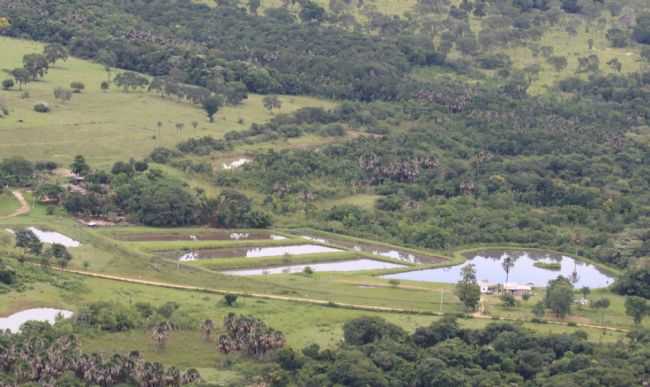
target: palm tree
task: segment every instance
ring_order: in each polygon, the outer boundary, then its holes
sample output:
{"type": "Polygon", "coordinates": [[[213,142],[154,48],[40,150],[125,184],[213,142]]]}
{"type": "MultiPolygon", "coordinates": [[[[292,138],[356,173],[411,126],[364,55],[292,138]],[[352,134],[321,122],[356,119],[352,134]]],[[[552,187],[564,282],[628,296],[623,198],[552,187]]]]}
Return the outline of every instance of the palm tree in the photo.
{"type": "Polygon", "coordinates": [[[502,262],[502,266],[503,268],[506,273],[506,280],[504,284],[504,286],[508,283],[509,277],[509,273],[510,271],[514,266],[517,258],[513,256],[509,255],[507,255],[503,258],[502,262]]]}
{"type": "Polygon", "coordinates": [[[163,349],[168,339],[171,328],[171,324],[168,322],[164,322],[157,324],[153,327],[151,336],[158,349],[163,349]]]}
{"type": "Polygon", "coordinates": [[[214,330],[214,323],[211,319],[207,319],[202,323],[201,328],[201,332],[204,340],[206,341],[210,341],[211,335],[214,330]]]}

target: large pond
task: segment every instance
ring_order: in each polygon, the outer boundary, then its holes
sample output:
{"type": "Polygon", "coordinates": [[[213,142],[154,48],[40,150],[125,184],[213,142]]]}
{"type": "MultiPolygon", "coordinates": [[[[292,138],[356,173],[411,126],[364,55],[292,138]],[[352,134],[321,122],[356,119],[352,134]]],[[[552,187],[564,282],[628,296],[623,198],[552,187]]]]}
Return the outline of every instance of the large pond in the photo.
{"type": "Polygon", "coordinates": [[[404,268],[405,266],[391,263],[367,259],[359,259],[357,260],[323,263],[292,265],[268,268],[224,271],[223,274],[238,276],[253,276],[273,274],[281,274],[298,273],[303,272],[306,267],[310,267],[314,272],[347,272],[371,270],[380,270],[400,268],[404,268]]]}
{"type": "Polygon", "coordinates": [[[36,308],[34,309],[30,309],[18,312],[5,318],[0,318],[0,331],[5,331],[7,329],[13,333],[17,333],[23,324],[29,321],[39,321],[48,322],[52,325],[60,315],[61,318],[70,318],[74,313],[70,311],[50,308],[36,308]]]}
{"type": "Polygon", "coordinates": [[[76,247],[81,246],[79,242],[64,235],[57,232],[48,231],[44,231],[34,227],[27,228],[34,233],[39,240],[43,243],[52,244],[56,243],[62,245],[66,247],[76,247]]]}
{"type": "MultiPolygon", "coordinates": [[[[182,261],[191,261],[196,259],[217,258],[225,258],[242,257],[251,258],[274,257],[288,255],[303,255],[329,253],[337,253],[342,252],[342,250],[314,244],[305,244],[303,245],[275,246],[271,247],[230,248],[214,249],[199,249],[183,253],[178,259],[182,261]]],[[[176,254],[176,253],[162,252],[161,255],[176,254]]]]}
{"type": "Polygon", "coordinates": [[[461,269],[468,264],[475,265],[478,280],[493,283],[503,283],[506,279],[506,273],[502,264],[503,259],[509,256],[515,258],[515,262],[508,276],[508,283],[531,284],[536,287],[545,287],[549,281],[554,279],[561,275],[572,280],[576,288],[586,287],[593,288],[603,288],[612,284],[614,279],[603,272],[593,265],[565,256],[536,252],[514,251],[482,251],[471,255],[466,263],[452,267],[406,272],[383,277],[390,279],[410,280],[443,283],[455,283],[461,278],[461,269]],[[541,266],[554,263],[560,265],[553,270],[546,268],[535,266],[535,262],[541,266]]]}
{"type": "Polygon", "coordinates": [[[393,259],[413,264],[428,263],[428,264],[442,262],[442,258],[431,255],[416,253],[406,250],[388,247],[382,245],[349,240],[341,238],[325,237],[321,237],[314,234],[308,235],[301,235],[302,238],[319,243],[332,244],[348,248],[352,250],[374,255],[393,259]]]}

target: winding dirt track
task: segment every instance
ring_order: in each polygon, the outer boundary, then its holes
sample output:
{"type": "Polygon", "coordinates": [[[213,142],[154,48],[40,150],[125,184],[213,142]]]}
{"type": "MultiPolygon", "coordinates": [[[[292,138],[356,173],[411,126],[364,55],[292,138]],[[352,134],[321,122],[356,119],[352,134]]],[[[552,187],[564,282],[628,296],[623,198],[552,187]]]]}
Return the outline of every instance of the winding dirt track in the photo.
{"type": "Polygon", "coordinates": [[[12,193],[16,199],[17,199],[21,206],[20,208],[19,208],[13,213],[7,216],[1,217],[0,218],[1,219],[7,219],[15,217],[26,214],[30,212],[31,208],[27,201],[25,199],[23,195],[20,191],[12,191],[12,193]]]}
{"type": "MultiPolygon", "coordinates": [[[[236,291],[212,288],[208,288],[153,281],[111,275],[77,270],[56,268],[59,271],[90,277],[142,285],[181,290],[224,295],[230,293],[245,297],[292,302],[356,310],[375,312],[384,312],[401,314],[439,316],[445,315],[440,313],[431,311],[378,306],[353,304],[306,298],[296,297],[291,297],[269,294],[240,292],[236,291]]],[[[625,333],[629,330],[618,328],[591,324],[577,323],[576,327],[599,329],[608,331],[625,333]]],[[[476,314],[472,318],[483,319],[488,319],[493,320],[492,316],[476,314]]],[[[556,321],[547,321],[548,324],[568,326],[568,323],[556,321]]],[[[509,319],[501,318],[500,321],[525,322],[525,320],[509,319]]]]}

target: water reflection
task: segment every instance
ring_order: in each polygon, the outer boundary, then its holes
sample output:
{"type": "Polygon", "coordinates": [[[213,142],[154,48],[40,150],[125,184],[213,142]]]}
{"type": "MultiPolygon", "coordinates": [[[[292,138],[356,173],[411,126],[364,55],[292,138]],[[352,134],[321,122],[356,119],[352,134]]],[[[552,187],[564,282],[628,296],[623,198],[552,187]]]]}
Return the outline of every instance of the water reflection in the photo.
{"type": "Polygon", "coordinates": [[[43,231],[34,227],[29,227],[28,230],[32,231],[36,236],[42,243],[54,244],[54,243],[62,245],[66,247],[76,247],[81,246],[79,242],[57,232],[43,231]]]}
{"type": "Polygon", "coordinates": [[[224,271],[223,274],[238,276],[252,276],[276,274],[298,273],[303,272],[306,267],[310,267],[315,272],[347,272],[369,270],[379,270],[388,269],[403,268],[406,266],[367,259],[360,259],[358,260],[325,263],[321,263],[298,265],[291,265],[278,267],[254,269],[242,270],[224,271]]]}
{"type": "Polygon", "coordinates": [[[409,272],[386,276],[383,278],[446,283],[455,283],[461,278],[461,269],[468,264],[475,264],[478,280],[493,283],[502,283],[506,281],[506,275],[510,283],[531,284],[537,287],[544,287],[551,280],[561,275],[572,280],[576,288],[584,287],[597,288],[606,287],[613,283],[614,279],[603,273],[596,267],[587,263],[575,260],[569,257],[535,252],[525,252],[483,251],[473,255],[468,261],[463,264],[451,267],[409,272]],[[551,270],[535,266],[535,262],[554,263],[560,264],[560,270],[551,270]],[[507,274],[503,262],[506,258],[514,258],[514,262],[507,274]]]}
{"type": "Polygon", "coordinates": [[[190,261],[198,259],[213,258],[224,258],[245,257],[250,258],[273,257],[288,255],[303,255],[329,253],[340,253],[342,250],[314,244],[307,244],[303,245],[277,246],[270,247],[210,249],[200,249],[191,251],[187,251],[177,259],[184,261],[190,261]]]}
{"type": "Polygon", "coordinates": [[[397,260],[413,264],[430,263],[439,262],[443,260],[437,257],[420,254],[417,255],[405,250],[393,249],[368,243],[363,243],[356,241],[351,241],[343,239],[334,238],[328,239],[306,235],[303,235],[302,238],[319,243],[339,245],[356,251],[397,260]]]}

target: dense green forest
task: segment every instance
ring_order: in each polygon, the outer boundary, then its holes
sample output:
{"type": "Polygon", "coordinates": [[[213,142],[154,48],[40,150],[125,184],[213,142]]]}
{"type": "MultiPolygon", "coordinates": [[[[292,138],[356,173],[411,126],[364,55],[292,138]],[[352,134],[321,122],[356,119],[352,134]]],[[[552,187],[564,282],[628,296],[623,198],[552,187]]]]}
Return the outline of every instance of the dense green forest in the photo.
{"type": "MultiPolygon", "coordinates": [[[[343,324],[343,339],[324,349],[313,343],[301,350],[289,345],[284,334],[257,318],[228,312],[222,329],[196,311],[172,302],[107,302],[85,303],[71,320],[55,324],[28,323],[19,334],[0,333],[0,385],[102,385],[176,386],[199,383],[199,371],[146,360],[140,353],[86,354],[78,338],[149,331],[160,356],[170,334],[201,328],[205,345],[216,330],[221,334],[209,352],[228,355],[219,366],[226,370],[241,362],[247,386],[356,386],[360,387],[507,386],[645,386],[650,381],[650,335],[641,322],[650,309],[650,187],[650,5],[644,0],[416,0],[395,11],[382,0],[227,0],[205,1],[179,0],[0,0],[0,36],[45,43],[43,51],[24,55],[21,67],[3,69],[2,92],[15,97],[10,104],[0,94],[0,121],[14,113],[13,105],[29,99],[30,85],[42,83],[71,56],[101,64],[107,79],[94,86],[75,81],[52,90],[56,103],[29,102],[36,114],[56,120],[57,109],[71,109],[87,88],[185,104],[201,112],[205,122],[175,122],[152,116],[146,134],[157,145],[127,160],[104,154],[101,166],[85,161],[96,155],[70,153],[68,164],[6,156],[0,143],[0,193],[13,200],[4,187],[29,190],[31,200],[45,203],[42,219],[103,219],[159,228],[204,227],[231,229],[311,229],[424,250],[449,257],[463,249],[488,246],[545,248],[586,258],[621,275],[610,289],[620,298],[616,313],[634,317],[634,329],[623,329],[618,344],[596,343],[583,332],[561,333],[528,330],[521,324],[488,321],[482,328],[463,327],[458,316],[446,316],[412,332],[378,317],[359,317],[343,324]],[[271,118],[260,122],[241,115],[230,122],[219,115],[224,109],[240,107],[255,96],[271,118]],[[326,100],[328,107],[303,107],[283,113],[281,104],[301,95],[326,100]],[[162,127],[176,128],[177,145],[158,144],[162,127]],[[216,121],[234,128],[218,134],[212,125],[216,121]],[[190,126],[201,135],[179,137],[190,126]],[[227,168],[225,163],[240,159],[242,165],[227,168]]],[[[59,243],[45,248],[25,222],[7,223],[6,261],[0,260],[0,295],[48,286],[58,291],[84,292],[79,283],[61,279],[47,270],[52,260],[64,271],[74,257],[59,243]]],[[[123,245],[96,234],[89,240],[103,250],[115,250],[138,267],[128,274],[152,273],[156,281],[216,274],[201,266],[182,273],[180,262],[148,259],[145,240],[123,245]]],[[[273,297],[294,295],[314,274],[308,265],[294,283],[280,284],[273,297]]],[[[460,316],[470,320],[481,299],[475,277],[476,302],[460,316]]],[[[216,308],[235,308],[237,296],[229,293],[216,308]]],[[[187,241],[160,239],[187,253],[187,241]]],[[[533,322],[544,325],[545,306],[543,301],[533,322]]],[[[607,309],[611,300],[602,297],[592,310],[607,309]]],[[[85,126],[100,120],[88,110],[85,126]]],[[[567,281],[570,305],[577,290],[567,281]]],[[[358,288],[390,288],[357,283],[358,288]]],[[[389,287],[405,291],[396,280],[389,287]]],[[[249,293],[262,283],[251,281],[249,293]]]]}

